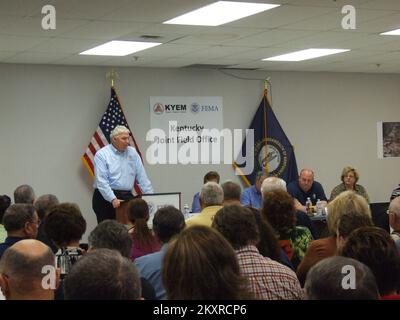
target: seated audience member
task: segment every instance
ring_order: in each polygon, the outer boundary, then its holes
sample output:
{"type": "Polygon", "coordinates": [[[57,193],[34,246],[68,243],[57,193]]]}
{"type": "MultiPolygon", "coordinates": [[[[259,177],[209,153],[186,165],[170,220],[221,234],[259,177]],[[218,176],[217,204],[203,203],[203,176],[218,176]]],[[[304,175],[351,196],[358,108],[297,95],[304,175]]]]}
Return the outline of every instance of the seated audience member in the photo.
{"type": "Polygon", "coordinates": [[[163,260],[162,277],[167,294],[168,300],[233,300],[250,299],[254,297],[248,289],[248,282],[246,278],[241,275],[239,266],[234,249],[224,237],[218,232],[210,227],[198,225],[185,229],[174,239],[170,243],[163,260]]]}
{"type": "Polygon", "coordinates": [[[79,247],[79,243],[86,230],[86,222],[82,215],[78,206],[73,203],[62,203],[55,206],[50,209],[45,219],[44,229],[48,239],[54,243],[58,249],[56,256],[56,264],[57,268],[60,268],[61,275],[61,279],[64,279],[69,272],[71,268],[84,253],[84,251],[79,247]]]}
{"type": "Polygon", "coordinates": [[[6,250],[0,261],[0,287],[7,300],[54,300],[54,291],[58,285],[59,275],[58,271],[53,272],[47,268],[48,274],[42,272],[44,266],[54,266],[55,261],[54,256],[49,247],[37,240],[30,239],[19,241],[6,250]],[[44,277],[46,277],[46,286],[43,286],[44,277]]]}
{"type": "Polygon", "coordinates": [[[337,253],[337,234],[338,222],[342,215],[346,213],[358,213],[367,215],[371,218],[371,214],[369,206],[365,199],[352,191],[347,191],[342,193],[331,202],[328,205],[327,225],[330,236],[313,241],[311,243],[305,255],[303,260],[297,269],[297,275],[301,283],[304,283],[307,273],[312,266],[322,259],[333,256],[337,253]]]}
{"type": "Polygon", "coordinates": [[[185,228],[185,222],[183,214],[177,209],[171,206],[166,206],[168,207],[161,208],[155,213],[153,221],[153,229],[156,236],[162,244],[161,250],[160,251],[137,258],[134,263],[138,270],[141,276],[151,283],[155,290],[157,299],[165,299],[167,298],[165,289],[162,280],[162,262],[168,248],[168,244],[172,238],[179,234],[185,228]]]}
{"type": "Polygon", "coordinates": [[[242,205],[249,207],[253,207],[257,209],[261,209],[262,207],[262,203],[261,186],[263,182],[267,177],[267,173],[264,171],[259,171],[256,175],[254,184],[243,191],[241,195],[241,201],[242,205]]]}
{"type": "Polygon", "coordinates": [[[187,227],[194,225],[205,225],[210,227],[212,223],[212,219],[217,211],[222,208],[223,200],[223,191],[220,185],[214,182],[208,182],[202,186],[200,197],[200,202],[202,210],[199,214],[192,217],[186,220],[187,227]]]}
{"type": "MultiPolygon", "coordinates": [[[[203,178],[203,184],[205,184],[208,182],[214,182],[218,184],[219,184],[220,180],[220,176],[219,176],[218,172],[214,171],[210,171],[206,173],[206,174],[203,178]]],[[[191,212],[194,213],[198,213],[201,211],[200,198],[200,192],[197,192],[194,196],[193,198],[191,212]]]]}
{"type": "MultiPolygon", "coordinates": [[[[266,192],[277,190],[282,190],[287,191],[286,184],[286,183],[283,179],[276,177],[267,177],[263,182],[261,188],[261,192],[263,196],[266,192]]],[[[308,215],[302,211],[298,210],[296,210],[296,225],[307,227],[310,231],[314,239],[316,238],[316,230],[314,224],[308,215]]]]}
{"type": "MultiPolygon", "coordinates": [[[[121,253],[122,256],[130,259],[132,243],[131,237],[125,225],[120,223],[115,220],[104,220],[96,226],[94,230],[90,233],[89,238],[89,251],[100,249],[107,249],[116,250],[121,253]]],[[[154,300],[156,299],[154,287],[145,279],[141,276],[142,295],[145,300],[154,300]]]]}
{"type": "Polygon", "coordinates": [[[12,204],[6,211],[3,217],[3,225],[7,232],[7,237],[4,242],[0,244],[0,259],[3,254],[5,250],[17,242],[24,239],[35,239],[37,235],[39,220],[37,213],[33,205],[29,204],[12,204]]]}
{"type": "Polygon", "coordinates": [[[393,231],[391,232],[391,236],[395,242],[396,246],[400,251],[400,197],[397,197],[392,200],[391,200],[388,211],[387,211],[389,215],[389,222],[390,226],[393,231]]]}
{"type": "Polygon", "coordinates": [[[364,227],[354,230],[349,236],[346,242],[340,252],[342,256],[355,259],[363,263],[370,268],[375,277],[381,298],[382,299],[400,299],[400,295],[397,295],[397,289],[400,283],[400,255],[393,240],[386,230],[376,227],[364,227]]]}
{"type": "Polygon", "coordinates": [[[400,196],[400,185],[399,183],[398,187],[393,190],[391,195],[390,200],[394,200],[393,199],[400,196]]]}
{"type": "Polygon", "coordinates": [[[346,166],[343,170],[341,175],[341,179],[342,183],[338,185],[333,189],[331,193],[330,200],[331,201],[338,196],[342,192],[350,190],[364,197],[367,201],[369,204],[369,197],[365,189],[362,185],[357,184],[357,183],[359,179],[359,175],[358,171],[354,168],[349,166],[346,166]]]}
{"type": "Polygon", "coordinates": [[[41,241],[50,247],[55,254],[57,251],[57,247],[48,239],[46,234],[44,230],[44,223],[45,217],[49,209],[54,206],[59,204],[58,198],[54,195],[50,194],[46,194],[41,196],[35,200],[34,205],[38,214],[39,218],[41,222],[38,229],[38,234],[36,238],[37,240],[41,241]]]}
{"type": "Polygon", "coordinates": [[[374,276],[369,268],[364,264],[354,259],[337,256],[324,259],[315,264],[309,271],[305,284],[305,292],[307,300],[379,300],[379,295],[377,285],[374,276]],[[343,281],[346,274],[343,273],[344,268],[350,268],[347,266],[352,266],[354,271],[355,278],[353,284],[351,281],[345,282],[350,286],[348,288],[343,286],[343,281]]]}
{"type": "Polygon", "coordinates": [[[89,252],[75,264],[65,281],[64,294],[66,300],[137,300],[141,298],[141,286],[139,276],[135,267],[129,259],[124,257],[117,250],[103,249],[99,249],[89,252]]]}
{"type": "Polygon", "coordinates": [[[318,181],[314,181],[314,172],[310,169],[302,169],[300,173],[298,181],[293,181],[287,185],[287,191],[295,200],[295,205],[296,209],[301,211],[306,212],[306,202],[309,197],[311,201],[314,206],[319,198],[323,206],[325,207],[327,203],[327,198],[325,194],[324,190],[322,186],[318,181]]]}
{"type": "Polygon", "coordinates": [[[17,204],[21,203],[22,204],[33,204],[35,199],[35,195],[34,191],[32,187],[28,185],[22,185],[18,187],[17,187],[14,192],[14,203],[17,204]]]}
{"type": "Polygon", "coordinates": [[[271,259],[279,262],[294,270],[293,266],[286,254],[280,246],[278,239],[275,231],[266,219],[262,217],[259,209],[248,207],[248,209],[252,212],[255,218],[258,227],[259,235],[260,239],[256,246],[260,254],[271,259]]]}
{"type": "Polygon", "coordinates": [[[341,250],[345,243],[348,237],[351,233],[354,230],[361,227],[373,227],[373,222],[370,216],[363,212],[345,212],[338,220],[338,225],[336,235],[337,251],[341,250]]]}
{"type": "Polygon", "coordinates": [[[127,212],[128,219],[133,226],[128,230],[132,238],[132,242],[131,257],[132,261],[141,256],[161,250],[160,249],[160,244],[154,236],[152,232],[149,228],[147,224],[149,217],[149,208],[147,204],[144,200],[138,198],[129,201],[128,205],[127,212]]]}
{"type": "Polygon", "coordinates": [[[308,228],[301,226],[296,226],[295,223],[296,218],[295,213],[294,200],[286,191],[281,190],[277,190],[265,193],[263,201],[264,201],[262,212],[262,214],[276,231],[279,238],[280,245],[296,269],[303,258],[308,247],[313,238],[308,228]]]}
{"type": "Polygon", "coordinates": [[[223,190],[224,198],[223,205],[241,204],[240,202],[241,192],[241,188],[238,184],[231,181],[224,182],[221,186],[223,190]]]}
{"type": "Polygon", "coordinates": [[[237,257],[242,275],[246,277],[249,281],[249,288],[257,299],[270,300],[294,300],[303,299],[303,292],[295,273],[287,267],[269,258],[262,256],[255,245],[259,242],[259,231],[253,214],[249,209],[239,205],[229,205],[224,207],[218,211],[214,218],[212,226],[225,237],[236,251],[237,257]],[[274,280],[279,278],[279,281],[274,280]]]}
{"type": "Polygon", "coordinates": [[[0,243],[3,243],[5,240],[7,236],[7,233],[2,222],[4,214],[6,210],[11,204],[11,199],[7,195],[3,195],[1,196],[0,197],[0,243]]]}

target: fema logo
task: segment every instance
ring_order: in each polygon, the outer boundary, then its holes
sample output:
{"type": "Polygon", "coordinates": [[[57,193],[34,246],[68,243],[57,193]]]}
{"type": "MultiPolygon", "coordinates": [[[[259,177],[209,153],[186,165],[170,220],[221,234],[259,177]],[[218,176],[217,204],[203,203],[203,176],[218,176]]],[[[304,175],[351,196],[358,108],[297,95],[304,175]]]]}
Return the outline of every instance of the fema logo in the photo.
{"type": "Polygon", "coordinates": [[[164,106],[160,103],[156,103],[153,107],[153,112],[158,115],[163,114],[164,112],[164,106]]]}
{"type": "Polygon", "coordinates": [[[268,169],[269,175],[274,176],[279,176],[283,173],[286,168],[288,159],[287,158],[287,153],[284,147],[278,140],[269,138],[259,141],[255,146],[255,153],[258,165],[260,170],[264,170],[268,169]]]}
{"type": "Polygon", "coordinates": [[[191,112],[196,114],[199,113],[200,109],[200,105],[197,103],[195,102],[191,104],[191,112]]]}

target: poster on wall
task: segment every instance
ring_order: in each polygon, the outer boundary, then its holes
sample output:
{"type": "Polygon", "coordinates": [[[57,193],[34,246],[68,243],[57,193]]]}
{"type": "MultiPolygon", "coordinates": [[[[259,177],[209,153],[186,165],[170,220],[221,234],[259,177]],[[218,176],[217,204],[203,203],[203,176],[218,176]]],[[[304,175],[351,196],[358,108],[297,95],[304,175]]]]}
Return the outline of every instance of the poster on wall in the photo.
{"type": "Polygon", "coordinates": [[[400,122],[378,122],[377,126],[378,142],[378,158],[383,159],[385,158],[400,157],[400,122]]]}
{"type": "MultiPolygon", "coordinates": [[[[218,96],[151,96],[149,101],[151,133],[147,135],[146,140],[153,142],[152,146],[148,149],[147,160],[150,163],[167,163],[172,164],[179,163],[183,164],[192,163],[202,163],[201,151],[201,147],[210,149],[215,146],[220,154],[221,143],[221,132],[223,128],[223,98],[218,96]],[[160,156],[160,153],[166,153],[166,156],[160,156]]],[[[205,157],[207,161],[210,157],[205,157]]]]}

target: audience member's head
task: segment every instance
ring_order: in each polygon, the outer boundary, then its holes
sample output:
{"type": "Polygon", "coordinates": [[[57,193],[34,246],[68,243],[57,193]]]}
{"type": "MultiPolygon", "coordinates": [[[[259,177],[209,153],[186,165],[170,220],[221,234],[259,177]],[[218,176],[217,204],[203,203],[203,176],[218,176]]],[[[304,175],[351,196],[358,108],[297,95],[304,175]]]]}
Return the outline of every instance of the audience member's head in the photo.
{"type": "Polygon", "coordinates": [[[0,261],[0,286],[7,300],[50,300],[54,299],[54,290],[58,287],[59,273],[55,268],[55,259],[54,255],[48,246],[37,240],[30,239],[28,240],[22,240],[16,243],[5,251],[0,261]]]}
{"type": "Polygon", "coordinates": [[[321,260],[310,269],[307,275],[304,290],[305,288],[306,297],[310,300],[377,300],[379,297],[377,285],[374,277],[370,269],[362,263],[354,259],[336,256],[321,260]]]}
{"type": "Polygon", "coordinates": [[[130,235],[126,226],[114,220],[105,220],[98,224],[95,228],[90,234],[88,239],[89,245],[90,250],[103,248],[116,250],[120,252],[123,257],[130,258],[131,249],[132,245],[132,239],[130,235]]]}
{"type": "Polygon", "coordinates": [[[223,190],[224,198],[224,205],[231,204],[240,204],[241,190],[241,189],[240,185],[236,183],[231,181],[224,182],[221,186],[223,190]]]}
{"type": "Polygon", "coordinates": [[[280,190],[287,191],[286,183],[283,179],[276,177],[267,177],[263,182],[261,186],[261,193],[263,197],[266,192],[272,192],[270,191],[280,190]]]}
{"type": "Polygon", "coordinates": [[[340,252],[342,256],[353,258],[363,263],[370,268],[375,277],[381,296],[394,294],[400,283],[400,255],[393,240],[385,230],[377,227],[363,227],[355,230],[349,235],[346,242],[340,252]]]}
{"type": "Polygon", "coordinates": [[[374,226],[371,217],[367,213],[361,212],[347,212],[340,216],[338,221],[337,236],[336,241],[338,249],[342,248],[351,232],[356,229],[361,227],[374,226]]]}
{"type": "Polygon", "coordinates": [[[284,232],[294,227],[296,222],[295,208],[293,199],[286,191],[280,190],[276,190],[274,191],[267,192],[264,194],[263,203],[262,214],[268,221],[275,230],[279,233],[284,232]]]}
{"type": "Polygon", "coordinates": [[[345,213],[351,212],[356,213],[363,213],[371,216],[370,209],[368,203],[365,198],[357,194],[353,191],[346,191],[339,194],[334,200],[329,203],[327,207],[328,213],[327,220],[327,224],[330,234],[336,236],[338,222],[341,216],[345,213]]]}
{"type": "Polygon", "coordinates": [[[228,205],[219,210],[214,217],[212,227],[221,233],[229,242],[235,250],[237,250],[244,246],[257,244],[259,240],[259,232],[254,215],[249,209],[239,205],[228,205]]]}
{"type": "Polygon", "coordinates": [[[14,192],[14,203],[16,204],[20,203],[25,204],[33,204],[35,199],[35,195],[34,191],[32,187],[28,185],[21,185],[16,188],[14,192]]]}
{"type": "Polygon", "coordinates": [[[267,175],[266,171],[258,171],[256,174],[255,178],[255,182],[254,184],[256,189],[260,192],[261,192],[261,186],[263,182],[267,177],[267,175]]]}
{"type": "Polygon", "coordinates": [[[39,219],[44,220],[46,214],[49,209],[54,206],[59,204],[59,200],[58,199],[55,195],[51,194],[46,194],[39,197],[35,200],[34,205],[38,214],[39,218],[39,219]]]}
{"type": "Polygon", "coordinates": [[[220,175],[215,171],[208,171],[203,178],[203,183],[206,184],[208,182],[215,182],[219,184],[220,180],[220,175]]]}
{"type": "Polygon", "coordinates": [[[182,231],[185,227],[185,222],[184,217],[181,211],[172,206],[169,206],[158,209],[154,216],[153,221],[153,230],[156,236],[160,242],[164,243],[168,243],[171,239],[182,231]]]}
{"type": "Polygon", "coordinates": [[[254,215],[259,232],[259,241],[257,245],[260,254],[264,256],[264,257],[268,257],[276,261],[281,261],[280,252],[280,247],[276,233],[274,229],[266,219],[262,217],[260,210],[252,207],[247,207],[252,213],[254,215]]]}
{"type": "Polygon", "coordinates": [[[82,236],[86,230],[86,222],[82,215],[78,206],[73,203],[62,203],[51,208],[47,214],[45,221],[44,228],[45,232],[50,240],[54,242],[57,247],[62,248],[73,246],[77,247],[82,236]]]}
{"type": "Polygon", "coordinates": [[[388,211],[389,215],[389,221],[390,227],[394,230],[399,232],[400,230],[400,197],[396,197],[398,198],[394,198],[390,203],[388,211]]]}
{"type": "Polygon", "coordinates": [[[354,180],[354,184],[358,182],[359,178],[359,174],[357,170],[354,168],[350,166],[347,166],[343,168],[341,175],[341,180],[344,184],[345,182],[345,178],[349,176],[352,176],[354,180]]]}
{"type": "Polygon", "coordinates": [[[6,211],[3,217],[3,225],[6,230],[9,237],[36,238],[38,230],[38,226],[40,222],[36,210],[32,204],[12,204],[6,211]]]}
{"type": "Polygon", "coordinates": [[[223,191],[221,187],[218,183],[214,182],[207,182],[202,186],[200,194],[200,204],[202,209],[209,206],[222,205],[223,203],[224,196],[223,191]]]}
{"type": "Polygon", "coordinates": [[[246,279],[241,276],[239,266],[234,249],[224,237],[214,229],[204,226],[192,226],[182,231],[175,239],[171,241],[163,261],[162,279],[167,293],[168,299],[175,300],[191,299],[206,300],[219,300],[223,299],[232,300],[250,298],[246,279]]]}
{"type": "Polygon", "coordinates": [[[129,259],[124,257],[117,250],[103,249],[98,249],[89,252],[78,261],[71,270],[65,280],[64,284],[64,294],[66,300],[136,300],[141,298],[141,284],[138,272],[133,264],[129,259]]]}
{"type": "Polygon", "coordinates": [[[132,224],[136,224],[138,222],[143,221],[146,223],[149,218],[149,208],[147,202],[140,198],[136,198],[129,201],[127,211],[127,215],[129,220],[132,224]]]}
{"type": "Polygon", "coordinates": [[[7,195],[4,195],[0,196],[0,224],[2,224],[2,220],[5,212],[7,208],[11,205],[11,199],[7,195]]]}

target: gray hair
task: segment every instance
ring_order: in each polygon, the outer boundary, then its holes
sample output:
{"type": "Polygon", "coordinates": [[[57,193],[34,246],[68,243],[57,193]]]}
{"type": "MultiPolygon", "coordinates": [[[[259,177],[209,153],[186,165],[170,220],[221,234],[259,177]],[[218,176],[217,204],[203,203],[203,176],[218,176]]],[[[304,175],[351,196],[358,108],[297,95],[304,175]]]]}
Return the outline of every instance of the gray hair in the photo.
{"type": "Polygon", "coordinates": [[[304,288],[306,296],[309,300],[377,300],[379,296],[377,284],[374,276],[371,270],[364,264],[354,259],[340,256],[336,256],[324,259],[312,267],[308,273],[307,276],[304,288]],[[355,272],[354,272],[356,288],[349,290],[343,287],[343,280],[347,273],[343,274],[344,267],[352,267],[355,272]]]}
{"type": "Polygon", "coordinates": [[[33,204],[35,199],[35,195],[34,191],[32,187],[28,185],[21,185],[16,188],[14,192],[14,203],[22,203],[33,204]]]}
{"type": "Polygon", "coordinates": [[[205,207],[215,205],[222,205],[224,198],[224,194],[221,186],[218,184],[214,182],[208,182],[202,186],[200,194],[200,199],[202,203],[205,207]]]}
{"type": "Polygon", "coordinates": [[[141,283],[139,274],[136,268],[130,259],[123,257],[117,250],[103,249],[100,249],[89,252],[76,262],[64,282],[64,290],[65,300],[129,300],[140,299],[141,295],[141,283]]]}
{"type": "Polygon", "coordinates": [[[110,136],[111,140],[113,137],[120,135],[118,134],[126,133],[130,133],[129,129],[125,128],[127,127],[121,125],[117,125],[111,132],[110,136]]]}
{"type": "Polygon", "coordinates": [[[36,199],[34,203],[37,213],[40,219],[44,219],[45,216],[47,211],[52,207],[59,204],[59,200],[58,199],[55,195],[51,194],[45,194],[36,199]]]}
{"type": "Polygon", "coordinates": [[[27,222],[32,222],[34,217],[35,209],[32,204],[12,204],[6,211],[3,217],[3,225],[7,232],[10,232],[20,230],[24,228],[27,222]]]}
{"type": "MultiPolygon", "coordinates": [[[[11,246],[4,253],[0,261],[0,273],[5,274],[12,280],[14,284],[13,289],[19,294],[23,295],[28,294],[34,290],[37,285],[36,283],[42,281],[43,277],[42,268],[47,265],[54,266],[55,264],[55,256],[49,247],[45,248],[43,253],[39,256],[32,255],[31,252],[22,252],[11,246]]],[[[23,241],[29,241],[40,242],[36,240],[20,240],[23,241]]]]}
{"type": "Polygon", "coordinates": [[[389,209],[395,216],[395,218],[396,222],[400,222],[400,197],[396,197],[390,202],[389,209]]]}
{"type": "Polygon", "coordinates": [[[104,248],[116,250],[120,252],[123,257],[130,258],[131,253],[132,239],[125,225],[122,224],[114,220],[105,220],[96,226],[96,227],[90,234],[88,239],[89,247],[96,249],[100,249],[104,248]]]}
{"type": "Polygon", "coordinates": [[[280,190],[287,191],[286,183],[283,179],[276,177],[267,177],[263,182],[261,186],[261,194],[263,195],[267,192],[275,191],[276,190],[280,190]]]}

